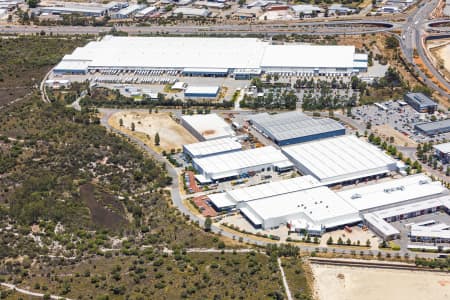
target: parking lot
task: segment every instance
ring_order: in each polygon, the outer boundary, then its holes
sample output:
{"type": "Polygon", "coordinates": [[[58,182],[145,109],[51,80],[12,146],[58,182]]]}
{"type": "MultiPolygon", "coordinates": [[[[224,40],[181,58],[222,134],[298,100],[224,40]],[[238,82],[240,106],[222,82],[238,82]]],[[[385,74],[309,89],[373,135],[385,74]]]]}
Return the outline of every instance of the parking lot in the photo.
{"type": "MultiPolygon", "coordinates": [[[[429,141],[439,142],[445,139],[450,139],[450,133],[437,135],[433,137],[429,137],[421,133],[414,129],[414,125],[419,123],[430,122],[432,117],[433,116],[425,113],[419,113],[410,106],[408,105],[402,105],[397,101],[388,101],[381,104],[387,109],[385,110],[380,108],[375,105],[365,105],[358,107],[352,108],[352,114],[355,118],[358,121],[362,124],[366,124],[370,122],[372,126],[388,125],[389,126],[418,143],[431,142],[429,141]]],[[[446,118],[446,114],[436,113],[435,119],[446,118]]]]}
{"type": "MultiPolygon", "coordinates": [[[[431,243],[411,242],[408,236],[410,230],[409,226],[413,223],[417,223],[434,220],[435,222],[440,223],[450,224],[450,217],[447,213],[439,211],[431,214],[427,214],[394,222],[389,223],[401,232],[400,233],[401,239],[394,242],[399,243],[405,250],[407,245],[416,245],[437,246],[435,244],[431,243]]],[[[449,244],[443,243],[438,244],[445,247],[450,247],[450,242],[449,244]]]]}

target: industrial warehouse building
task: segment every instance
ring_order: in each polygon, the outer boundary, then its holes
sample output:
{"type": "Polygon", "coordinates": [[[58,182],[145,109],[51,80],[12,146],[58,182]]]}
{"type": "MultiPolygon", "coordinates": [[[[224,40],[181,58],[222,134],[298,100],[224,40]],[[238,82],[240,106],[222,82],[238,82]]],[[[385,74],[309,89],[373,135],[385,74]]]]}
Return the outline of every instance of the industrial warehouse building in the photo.
{"type": "Polygon", "coordinates": [[[415,125],[415,129],[429,136],[450,132],[450,119],[447,119],[439,121],[417,124],[415,125]]]}
{"type": "Polygon", "coordinates": [[[207,114],[205,115],[200,114],[196,115],[186,115],[181,117],[181,125],[183,126],[200,141],[203,141],[228,137],[234,136],[234,132],[231,126],[227,123],[220,117],[216,114],[207,114]]]}
{"type": "Polygon", "coordinates": [[[430,178],[423,174],[417,174],[398,179],[385,181],[379,183],[363,185],[359,187],[337,192],[338,195],[357,209],[362,213],[368,213],[376,211],[395,207],[442,196],[447,193],[447,189],[438,181],[433,182],[430,178]]]}
{"type": "Polygon", "coordinates": [[[433,147],[435,151],[435,155],[444,163],[448,163],[450,160],[450,143],[442,143],[444,144],[434,145],[433,146],[433,147]]]}
{"type": "Polygon", "coordinates": [[[447,190],[440,182],[434,182],[424,174],[418,174],[397,179],[393,179],[336,192],[325,186],[312,176],[306,176],[237,189],[215,194],[207,195],[214,208],[219,211],[238,209],[243,215],[255,228],[270,229],[285,224],[293,231],[307,230],[309,234],[320,235],[325,231],[350,225],[364,221],[372,230],[387,240],[398,237],[399,231],[389,223],[395,221],[414,217],[424,214],[432,213],[440,209],[448,210],[450,203],[450,197],[447,190]]]}
{"type": "Polygon", "coordinates": [[[274,141],[277,145],[282,146],[299,143],[311,141],[324,138],[337,136],[345,134],[345,127],[334,120],[326,118],[320,119],[314,119],[300,112],[294,111],[293,112],[289,112],[271,115],[267,113],[256,114],[250,117],[249,120],[253,127],[267,137],[274,141]]]}
{"type": "Polygon", "coordinates": [[[187,98],[216,98],[218,95],[220,89],[219,86],[188,86],[184,91],[184,97],[187,98]]]}
{"type": "Polygon", "coordinates": [[[438,106],[434,101],[427,96],[421,93],[408,93],[404,96],[404,100],[417,111],[423,113],[433,113],[437,110],[438,106]]]}
{"type": "Polygon", "coordinates": [[[307,175],[299,177],[251,186],[227,191],[222,193],[210,194],[208,197],[214,207],[218,211],[222,211],[236,208],[240,203],[257,200],[274,196],[291,193],[315,187],[322,186],[322,184],[312,176],[307,175]]]}
{"type": "Polygon", "coordinates": [[[348,224],[353,224],[361,221],[358,211],[328,188],[323,186],[266,198],[256,201],[244,202],[239,210],[246,216],[255,227],[260,227],[266,229],[277,227],[281,224],[288,224],[290,220],[297,220],[299,224],[298,229],[307,229],[312,234],[319,235],[326,229],[336,228],[348,224]]]}
{"type": "Polygon", "coordinates": [[[242,145],[234,139],[230,138],[224,138],[220,139],[216,139],[185,145],[183,145],[183,153],[187,156],[192,159],[194,158],[198,158],[227,153],[236,151],[240,151],[242,149],[242,145]]]}
{"type": "Polygon", "coordinates": [[[288,146],[282,148],[283,153],[290,159],[301,173],[312,175],[324,184],[331,185],[339,183],[343,184],[357,182],[368,178],[381,177],[393,171],[398,171],[402,164],[393,159],[376,147],[352,135],[347,135],[288,146]]]}
{"type": "Polygon", "coordinates": [[[244,77],[246,69],[252,76],[257,69],[263,72],[300,72],[308,74],[333,74],[350,75],[367,70],[367,54],[356,54],[354,46],[333,46],[294,44],[275,45],[255,38],[213,38],[181,37],[128,37],[106,36],[102,40],[90,42],[86,46],[77,48],[72,54],[66,55],[58,65],[53,69],[53,73],[85,74],[90,71],[117,69],[124,70],[179,70],[187,73],[194,68],[198,76],[214,76],[218,74],[233,75],[234,70],[239,70],[239,75],[244,77]],[[361,65],[361,59],[365,61],[361,65]]]}
{"type": "Polygon", "coordinates": [[[204,183],[220,181],[232,178],[236,178],[241,176],[250,172],[275,171],[279,171],[280,172],[292,169],[292,163],[277,149],[271,146],[264,147],[228,153],[201,158],[193,159],[193,165],[199,174],[195,177],[200,183],[204,183]]]}

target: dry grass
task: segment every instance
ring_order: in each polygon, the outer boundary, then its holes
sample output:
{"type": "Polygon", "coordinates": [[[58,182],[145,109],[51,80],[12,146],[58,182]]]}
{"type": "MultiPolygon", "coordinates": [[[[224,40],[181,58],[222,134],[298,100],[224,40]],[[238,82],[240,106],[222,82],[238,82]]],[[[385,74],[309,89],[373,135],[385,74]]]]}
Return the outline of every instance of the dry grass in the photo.
{"type": "Polygon", "coordinates": [[[111,126],[119,130],[132,135],[159,152],[165,151],[169,151],[172,149],[181,149],[183,144],[198,142],[184,127],[174,121],[168,113],[151,113],[140,111],[123,111],[114,114],[108,121],[111,126]],[[160,138],[160,146],[154,146],[154,138],[157,132],[160,138]],[[135,132],[131,131],[131,125],[133,122],[135,126],[135,132]],[[123,126],[120,126],[120,118],[123,122],[123,126]]]}

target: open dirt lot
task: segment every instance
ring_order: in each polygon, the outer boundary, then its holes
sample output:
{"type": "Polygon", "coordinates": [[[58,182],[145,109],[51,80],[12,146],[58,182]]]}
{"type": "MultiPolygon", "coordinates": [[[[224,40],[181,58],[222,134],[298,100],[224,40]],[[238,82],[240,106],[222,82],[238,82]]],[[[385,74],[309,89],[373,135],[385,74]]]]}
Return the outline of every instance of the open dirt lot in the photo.
{"type": "Polygon", "coordinates": [[[398,146],[415,147],[417,147],[417,143],[408,137],[388,125],[380,125],[374,127],[375,132],[376,132],[383,137],[394,137],[394,144],[398,146]]]}
{"type": "Polygon", "coordinates": [[[172,149],[181,149],[182,145],[197,142],[196,138],[191,135],[186,129],[172,119],[168,113],[150,113],[142,111],[122,111],[111,116],[109,122],[112,126],[121,130],[124,128],[131,131],[131,124],[135,123],[135,131],[143,133],[149,137],[153,141],[156,133],[158,133],[160,137],[160,146],[158,150],[164,150],[169,151],[172,149]],[[123,122],[123,127],[118,126],[121,118],[123,122]]]}
{"type": "Polygon", "coordinates": [[[353,268],[338,266],[329,266],[310,264],[314,275],[314,287],[316,295],[319,300],[380,300],[385,299],[408,300],[419,300],[430,299],[439,300],[450,299],[450,279],[448,275],[443,273],[421,272],[397,270],[370,269],[368,268],[353,268]]]}

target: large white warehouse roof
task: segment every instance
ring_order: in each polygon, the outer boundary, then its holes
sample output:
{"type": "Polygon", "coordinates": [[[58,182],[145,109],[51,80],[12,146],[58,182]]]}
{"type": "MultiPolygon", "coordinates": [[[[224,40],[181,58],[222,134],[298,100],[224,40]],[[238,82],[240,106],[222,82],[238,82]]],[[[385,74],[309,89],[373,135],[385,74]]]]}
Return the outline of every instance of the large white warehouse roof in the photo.
{"type": "Polygon", "coordinates": [[[181,117],[182,124],[189,129],[195,131],[193,134],[200,137],[204,140],[208,140],[233,136],[234,132],[230,125],[227,123],[220,117],[216,114],[200,114],[196,115],[185,115],[181,117]]]}
{"type": "Polygon", "coordinates": [[[397,162],[376,147],[352,135],[348,135],[331,138],[289,146],[283,147],[283,151],[294,163],[301,173],[313,175],[323,183],[328,184],[333,184],[386,173],[397,169],[397,162]]]}
{"type": "MultiPolygon", "coordinates": [[[[78,48],[71,54],[64,57],[62,62],[70,60],[89,60],[89,68],[178,68],[229,69],[254,69],[265,68],[269,69],[298,68],[317,68],[328,69],[332,72],[340,71],[345,72],[351,72],[355,66],[355,46],[324,46],[295,44],[283,45],[273,45],[255,38],[209,38],[187,37],[119,37],[107,36],[101,40],[88,43],[86,46],[78,48]]],[[[59,65],[54,70],[61,69],[59,65]]]]}
{"type": "Polygon", "coordinates": [[[190,156],[194,158],[201,157],[227,152],[240,150],[243,146],[233,138],[222,138],[220,139],[216,139],[185,145],[184,144],[184,149],[188,152],[190,156]]]}
{"type": "Polygon", "coordinates": [[[278,150],[271,146],[264,147],[228,153],[206,157],[193,160],[193,164],[203,171],[203,175],[208,178],[215,180],[228,177],[238,176],[241,172],[245,172],[248,169],[255,169],[259,167],[264,168],[268,166],[275,166],[279,164],[290,164],[289,160],[278,150]]]}
{"type": "Polygon", "coordinates": [[[260,219],[265,228],[269,228],[274,227],[293,219],[302,219],[313,225],[329,228],[340,226],[360,221],[358,211],[328,188],[324,186],[266,198],[256,201],[245,202],[243,207],[247,208],[256,216],[260,219]]]}
{"type": "Polygon", "coordinates": [[[418,174],[416,175],[409,176],[398,179],[374,184],[369,184],[356,188],[341,191],[336,193],[361,212],[366,212],[383,209],[400,205],[414,200],[435,197],[447,191],[438,180],[433,182],[430,178],[422,174],[418,174]]]}
{"type": "Polygon", "coordinates": [[[214,204],[217,208],[221,209],[236,205],[241,202],[245,202],[294,192],[323,185],[313,177],[308,175],[284,180],[276,181],[268,183],[242,188],[227,191],[222,193],[211,194],[207,196],[214,204]]]}

